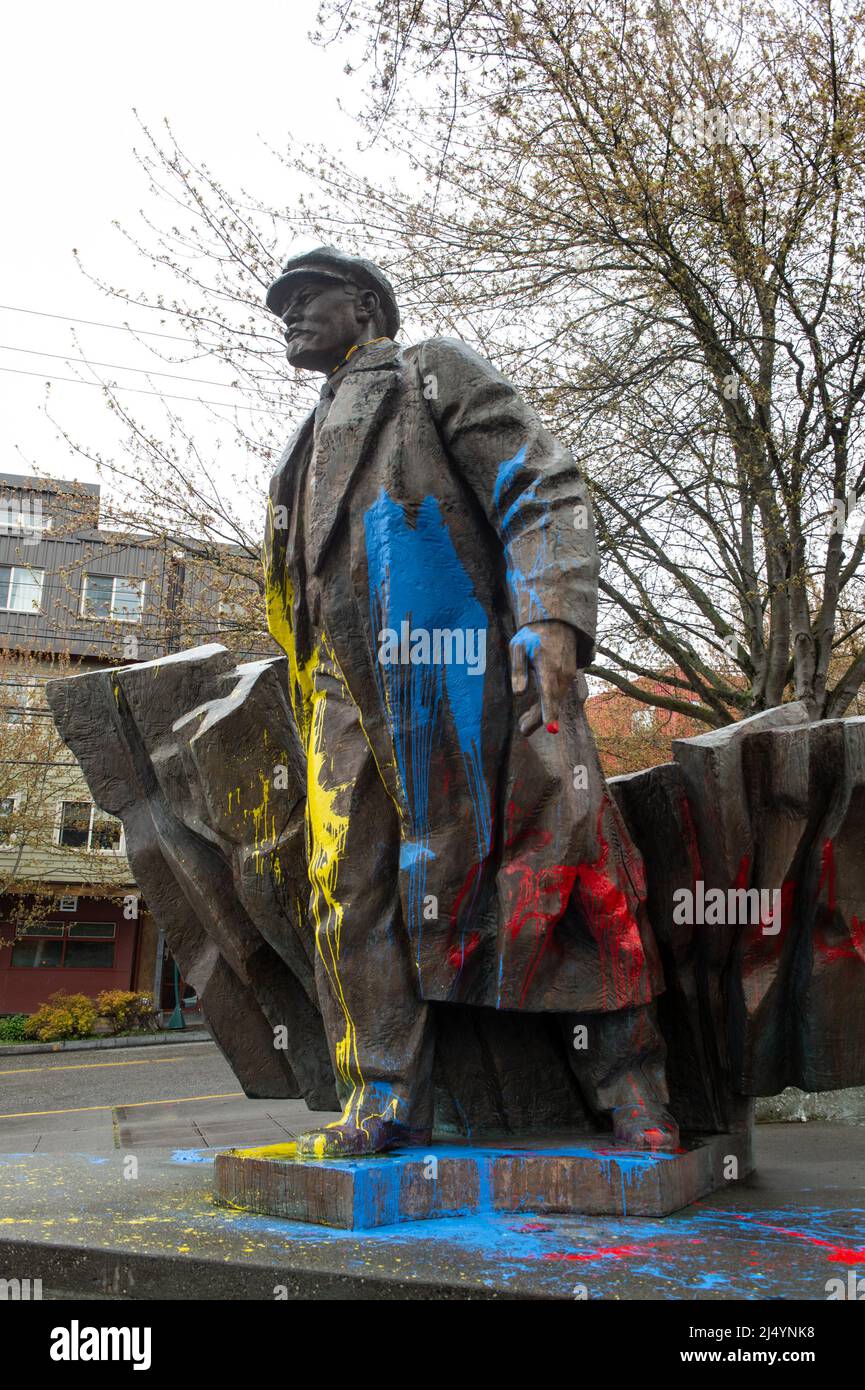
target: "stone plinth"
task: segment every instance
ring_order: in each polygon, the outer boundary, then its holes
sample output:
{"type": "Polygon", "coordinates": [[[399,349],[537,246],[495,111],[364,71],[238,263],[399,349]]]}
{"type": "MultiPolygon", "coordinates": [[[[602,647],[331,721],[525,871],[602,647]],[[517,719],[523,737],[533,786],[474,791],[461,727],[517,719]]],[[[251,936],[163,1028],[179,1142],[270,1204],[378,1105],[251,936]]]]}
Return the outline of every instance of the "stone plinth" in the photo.
{"type": "Polygon", "coordinates": [[[357,1159],[300,1159],[293,1144],[226,1151],[215,1159],[215,1195],[218,1202],[255,1212],[344,1229],[365,1229],[430,1218],[504,1212],[519,1214],[580,1214],[596,1216],[666,1216],[751,1171],[748,1133],[718,1135],[694,1142],[671,1155],[611,1149],[608,1137],[552,1144],[548,1141],[510,1146],[444,1143],[357,1159]]]}

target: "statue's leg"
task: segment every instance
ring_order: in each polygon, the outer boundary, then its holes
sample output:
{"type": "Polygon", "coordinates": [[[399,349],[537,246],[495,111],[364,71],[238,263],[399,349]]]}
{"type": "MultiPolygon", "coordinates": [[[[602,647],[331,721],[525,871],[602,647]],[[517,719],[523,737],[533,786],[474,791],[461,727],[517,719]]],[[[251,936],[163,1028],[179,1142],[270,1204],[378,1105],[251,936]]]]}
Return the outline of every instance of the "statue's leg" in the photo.
{"type": "Polygon", "coordinates": [[[666,1047],[657,1022],[655,1003],[638,1007],[612,1011],[565,1015],[563,1020],[571,1063],[586,1101],[596,1112],[611,1115],[615,1145],[631,1149],[673,1150],[679,1146],[679,1128],[667,1109],[669,1097],[665,1074],[666,1047]]]}
{"type": "Polygon", "coordinates": [[[372,1153],[401,1144],[427,1142],[431,1131],[433,1038],[428,1006],[419,999],[400,907],[398,870],[401,820],[380,776],[355,705],[333,660],[324,656],[314,671],[308,758],[308,793],[309,867],[311,883],[310,929],[315,932],[317,988],[343,1112],[339,1121],[300,1138],[299,1151],[312,1157],[372,1153]]]}

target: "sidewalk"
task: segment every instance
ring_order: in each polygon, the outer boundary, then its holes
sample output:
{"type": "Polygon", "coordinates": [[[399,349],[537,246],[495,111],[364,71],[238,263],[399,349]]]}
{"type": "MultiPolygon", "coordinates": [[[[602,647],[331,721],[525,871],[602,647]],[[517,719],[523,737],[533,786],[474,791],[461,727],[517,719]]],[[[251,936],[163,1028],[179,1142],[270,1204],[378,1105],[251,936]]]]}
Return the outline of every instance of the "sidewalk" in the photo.
{"type": "MultiPolygon", "coordinates": [[[[155,1147],[104,1155],[7,1155],[0,1158],[0,1277],[41,1278],[47,1290],[114,1298],[272,1299],[283,1289],[289,1298],[418,1299],[787,1299],[826,1300],[832,1280],[846,1280],[849,1269],[865,1276],[865,1127],[816,1124],[760,1126],[756,1134],[758,1173],[664,1220],[634,1218],[630,1220],[495,1215],[443,1218],[359,1234],[285,1222],[215,1206],[209,1194],[214,1147],[155,1147]]],[[[196,1120],[212,1140],[213,1124],[203,1112],[196,1120]]]]}

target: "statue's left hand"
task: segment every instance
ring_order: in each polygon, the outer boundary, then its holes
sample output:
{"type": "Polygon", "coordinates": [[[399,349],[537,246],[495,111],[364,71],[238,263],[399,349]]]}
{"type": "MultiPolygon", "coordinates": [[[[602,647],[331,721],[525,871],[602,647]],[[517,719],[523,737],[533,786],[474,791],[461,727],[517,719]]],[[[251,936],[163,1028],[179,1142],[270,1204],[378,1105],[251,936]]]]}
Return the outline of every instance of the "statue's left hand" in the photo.
{"type": "Polygon", "coordinates": [[[520,730],[527,737],[543,723],[553,732],[557,732],[560,712],[569,689],[577,674],[577,630],[569,624],[555,619],[527,625],[520,629],[511,641],[511,682],[514,695],[524,695],[528,682],[528,666],[533,667],[539,699],[520,719],[520,730]]]}

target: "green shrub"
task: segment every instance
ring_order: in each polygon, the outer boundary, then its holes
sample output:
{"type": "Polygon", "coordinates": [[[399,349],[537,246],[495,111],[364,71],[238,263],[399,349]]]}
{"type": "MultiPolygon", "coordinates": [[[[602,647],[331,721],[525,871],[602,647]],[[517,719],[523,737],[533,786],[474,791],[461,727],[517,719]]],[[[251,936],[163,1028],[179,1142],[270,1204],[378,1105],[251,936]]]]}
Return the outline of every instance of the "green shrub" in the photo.
{"type": "Polygon", "coordinates": [[[22,1014],[0,1017],[0,1043],[9,1043],[26,1041],[26,1030],[27,1016],[22,1014]]]}
{"type": "Polygon", "coordinates": [[[39,1009],[27,1020],[25,1027],[26,1036],[47,1042],[89,1037],[92,1033],[98,1014],[96,1003],[84,994],[73,995],[60,991],[52,995],[47,1003],[40,1005],[39,1009]]]}

